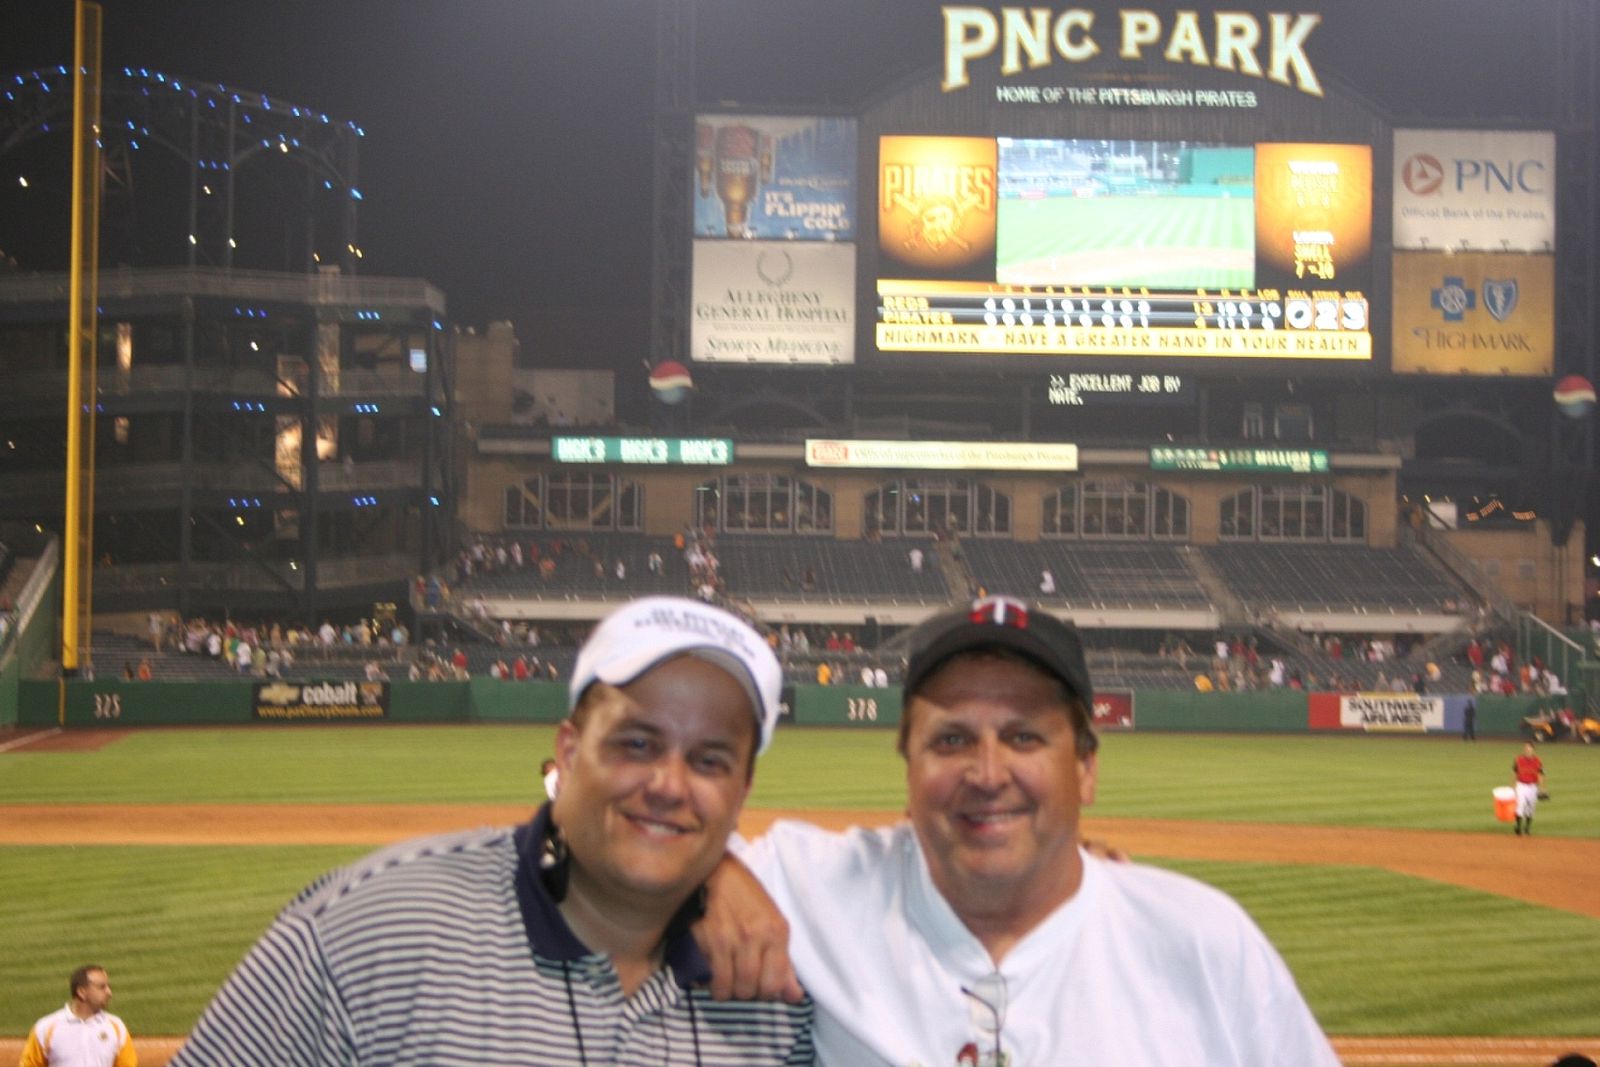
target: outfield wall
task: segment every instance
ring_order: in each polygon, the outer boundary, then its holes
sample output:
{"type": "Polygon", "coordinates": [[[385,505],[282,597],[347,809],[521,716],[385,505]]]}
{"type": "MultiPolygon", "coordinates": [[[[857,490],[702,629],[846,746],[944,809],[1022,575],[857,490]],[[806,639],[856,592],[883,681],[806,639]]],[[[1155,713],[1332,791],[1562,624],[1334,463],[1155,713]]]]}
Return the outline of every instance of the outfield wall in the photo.
{"type": "MultiPolygon", "coordinates": [[[[182,725],[240,725],[249,723],[382,721],[420,723],[508,722],[555,723],[566,715],[566,684],[559,682],[502,682],[491,678],[457,682],[390,682],[365,687],[372,695],[367,707],[294,705],[303,715],[264,715],[260,703],[263,689],[312,689],[308,683],[68,681],[65,685],[65,725],[76,728],[182,725]]],[[[1338,694],[1274,690],[1233,693],[1158,691],[1136,693],[1131,696],[1132,729],[1163,732],[1350,732],[1461,733],[1467,696],[1456,694],[1421,698],[1410,694],[1338,694]]],[[[902,711],[900,690],[852,686],[798,686],[785,690],[784,722],[807,726],[896,728],[902,711]]],[[[1477,697],[1476,732],[1485,737],[1518,737],[1522,718],[1539,707],[1538,697],[1477,697]]],[[[18,726],[45,727],[57,725],[59,681],[20,681],[18,726]]],[[[323,683],[327,690],[363,686],[356,682],[323,683]]]]}

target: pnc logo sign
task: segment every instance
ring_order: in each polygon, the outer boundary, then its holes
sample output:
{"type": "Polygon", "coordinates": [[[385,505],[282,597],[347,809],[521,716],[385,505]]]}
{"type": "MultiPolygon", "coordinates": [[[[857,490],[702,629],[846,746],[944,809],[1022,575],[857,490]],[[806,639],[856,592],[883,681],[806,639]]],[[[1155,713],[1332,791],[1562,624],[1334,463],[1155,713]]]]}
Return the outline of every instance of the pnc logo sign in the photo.
{"type": "Polygon", "coordinates": [[[1404,185],[1415,196],[1426,196],[1435,194],[1439,191],[1443,181],[1443,168],[1439,161],[1431,155],[1419,153],[1405,160],[1402,166],[1402,180],[1404,185]]]}
{"type": "MultiPolygon", "coordinates": [[[[1508,160],[1460,157],[1451,159],[1449,165],[1453,193],[1480,192],[1485,194],[1534,195],[1543,194],[1547,188],[1545,163],[1538,159],[1508,160]]],[[[1401,168],[1401,180],[1409,192],[1417,197],[1443,195],[1447,169],[1436,156],[1426,153],[1416,153],[1405,160],[1401,168]]]]}

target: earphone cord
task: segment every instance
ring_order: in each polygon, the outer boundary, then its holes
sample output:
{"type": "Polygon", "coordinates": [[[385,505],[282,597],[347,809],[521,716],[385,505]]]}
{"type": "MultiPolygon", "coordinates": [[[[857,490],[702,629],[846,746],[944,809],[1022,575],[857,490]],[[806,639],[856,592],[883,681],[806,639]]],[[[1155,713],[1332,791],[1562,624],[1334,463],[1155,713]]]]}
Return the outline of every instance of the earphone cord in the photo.
{"type": "Polygon", "coordinates": [[[576,1006],[570,973],[570,962],[563,960],[562,967],[569,1009],[574,1031],[577,1041],[581,1067],[588,1067],[581,1026],[576,1006]]]}

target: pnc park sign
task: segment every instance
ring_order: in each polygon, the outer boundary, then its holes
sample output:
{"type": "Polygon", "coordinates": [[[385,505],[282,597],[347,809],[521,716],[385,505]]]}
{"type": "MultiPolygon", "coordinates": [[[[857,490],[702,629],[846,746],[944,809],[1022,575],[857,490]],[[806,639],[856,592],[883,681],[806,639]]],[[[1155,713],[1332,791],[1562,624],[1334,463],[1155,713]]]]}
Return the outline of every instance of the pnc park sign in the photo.
{"type": "Polygon", "coordinates": [[[969,66],[999,54],[999,73],[1005,77],[1048,67],[1058,60],[1074,65],[1101,58],[1139,65],[1156,60],[1261,78],[1320,98],[1324,93],[1305,45],[1323,19],[1316,13],[1267,13],[1264,18],[1248,12],[1180,10],[1163,15],[1146,8],[1122,8],[1102,20],[1101,13],[1089,8],[1001,7],[997,11],[978,6],[950,5],[943,7],[943,75],[941,87],[947,93],[970,85],[969,66]]]}

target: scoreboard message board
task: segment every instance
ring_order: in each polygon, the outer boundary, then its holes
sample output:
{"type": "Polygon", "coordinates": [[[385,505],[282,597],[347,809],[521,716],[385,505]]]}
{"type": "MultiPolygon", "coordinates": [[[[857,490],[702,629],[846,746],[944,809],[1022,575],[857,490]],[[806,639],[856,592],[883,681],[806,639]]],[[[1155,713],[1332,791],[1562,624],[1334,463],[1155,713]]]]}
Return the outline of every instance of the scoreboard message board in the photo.
{"type": "Polygon", "coordinates": [[[1220,357],[1370,362],[1373,354],[1368,294],[1371,284],[1372,153],[1369,145],[1281,143],[1234,145],[1186,142],[887,136],[880,138],[876,342],[880,352],[1069,356],[1220,357]]]}

